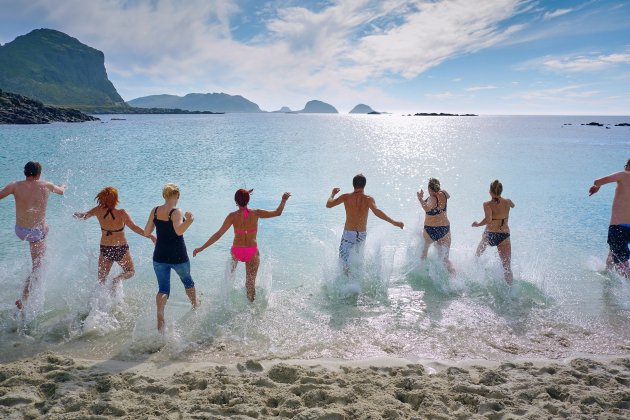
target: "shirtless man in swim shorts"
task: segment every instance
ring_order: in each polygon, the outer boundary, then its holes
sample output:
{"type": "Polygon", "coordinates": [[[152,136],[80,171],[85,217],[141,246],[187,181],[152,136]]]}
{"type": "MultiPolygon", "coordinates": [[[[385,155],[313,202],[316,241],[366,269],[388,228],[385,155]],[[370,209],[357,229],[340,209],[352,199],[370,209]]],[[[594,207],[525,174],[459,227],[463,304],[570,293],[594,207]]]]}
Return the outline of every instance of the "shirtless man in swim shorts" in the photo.
{"type": "Polygon", "coordinates": [[[48,232],[48,227],[46,221],[46,210],[50,191],[63,196],[65,189],[64,185],[58,186],[52,183],[40,180],[42,167],[37,161],[29,161],[24,168],[25,180],[12,182],[0,190],[0,200],[12,194],[15,200],[16,216],[15,232],[19,239],[29,242],[32,261],[32,271],[26,280],[21,298],[15,302],[18,309],[22,309],[28,298],[31,287],[31,283],[35,278],[37,271],[40,267],[46,248],[45,238],[48,232]]]}
{"type": "Polygon", "coordinates": [[[630,242],[630,160],[629,158],[623,171],[617,172],[602,178],[596,179],[589,190],[589,196],[598,192],[601,186],[609,183],[616,182],[617,184],[613,201],[607,241],[609,245],[612,258],[612,263],[608,268],[615,268],[617,272],[625,277],[630,278],[630,265],[629,267],[630,251],[628,245],[630,242]]]}
{"type": "Polygon", "coordinates": [[[353,249],[359,247],[366,239],[366,231],[368,215],[368,210],[372,210],[375,216],[392,224],[402,229],[405,226],[403,222],[393,220],[377,207],[374,198],[364,193],[364,188],[366,184],[366,176],[359,174],[353,178],[353,183],[354,191],[351,193],[346,193],[334,198],[341,188],[333,188],[331,195],[327,200],[326,207],[331,208],[343,203],[346,211],[346,220],[339,250],[339,256],[343,263],[344,270],[347,275],[348,269],[348,260],[353,249]]]}

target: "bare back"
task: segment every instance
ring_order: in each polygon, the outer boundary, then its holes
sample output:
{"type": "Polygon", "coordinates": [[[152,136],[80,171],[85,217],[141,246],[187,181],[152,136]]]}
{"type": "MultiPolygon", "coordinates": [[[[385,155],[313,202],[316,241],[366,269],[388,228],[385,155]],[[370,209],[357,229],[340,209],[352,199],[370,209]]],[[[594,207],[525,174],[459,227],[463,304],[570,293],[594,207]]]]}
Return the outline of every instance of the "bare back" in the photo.
{"type": "Polygon", "coordinates": [[[500,197],[497,203],[494,199],[487,202],[484,205],[488,206],[491,212],[492,219],[487,226],[487,231],[492,232],[502,232],[507,233],[510,231],[508,223],[510,210],[513,206],[512,200],[500,197]]]}
{"type": "Polygon", "coordinates": [[[244,217],[242,210],[238,210],[231,213],[232,224],[235,233],[233,245],[239,247],[248,247],[257,246],[256,238],[257,236],[257,230],[259,217],[256,210],[249,210],[249,214],[247,218],[244,217]]]}
{"type": "Polygon", "coordinates": [[[610,225],[630,224],[630,172],[626,171],[618,174],[617,185],[612,205],[610,225]]]}
{"type": "Polygon", "coordinates": [[[124,228],[127,222],[127,215],[124,210],[115,208],[110,210],[99,207],[95,213],[100,225],[102,234],[100,244],[107,246],[114,246],[127,244],[124,228]]]}
{"type": "Polygon", "coordinates": [[[345,230],[358,231],[362,232],[367,230],[367,226],[368,214],[372,198],[361,191],[355,191],[355,192],[347,194],[344,201],[344,205],[346,213],[346,220],[344,228],[345,230]]]}
{"type": "Polygon", "coordinates": [[[49,195],[51,191],[51,183],[39,180],[25,180],[23,181],[18,181],[13,184],[13,194],[15,198],[16,214],[16,225],[26,228],[32,229],[33,228],[42,229],[46,227],[46,212],[49,195]]]}

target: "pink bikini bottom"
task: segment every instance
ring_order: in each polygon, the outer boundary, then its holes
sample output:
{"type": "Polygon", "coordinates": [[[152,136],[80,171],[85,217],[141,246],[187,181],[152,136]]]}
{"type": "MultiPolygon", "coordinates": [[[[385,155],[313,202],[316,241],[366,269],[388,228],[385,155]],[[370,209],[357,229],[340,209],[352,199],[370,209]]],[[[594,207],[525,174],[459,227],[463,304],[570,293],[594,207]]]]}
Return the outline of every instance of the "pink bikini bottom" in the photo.
{"type": "Polygon", "coordinates": [[[234,258],[239,261],[247,263],[257,254],[257,246],[247,247],[241,247],[233,246],[231,249],[234,258]]]}

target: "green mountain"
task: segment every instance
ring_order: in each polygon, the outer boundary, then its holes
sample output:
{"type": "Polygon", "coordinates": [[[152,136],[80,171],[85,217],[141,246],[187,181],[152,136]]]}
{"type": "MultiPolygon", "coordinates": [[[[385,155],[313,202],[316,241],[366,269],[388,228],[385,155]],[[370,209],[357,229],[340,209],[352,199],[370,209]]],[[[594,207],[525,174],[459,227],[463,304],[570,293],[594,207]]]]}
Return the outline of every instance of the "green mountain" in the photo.
{"type": "Polygon", "coordinates": [[[39,29],[18,37],[13,41],[0,46],[0,89],[20,94],[40,101],[47,104],[84,109],[95,107],[127,107],[113,85],[108,79],[104,64],[104,54],[100,51],[83,44],[76,39],[56,30],[39,29]]]}
{"type": "Polygon", "coordinates": [[[131,106],[139,108],[177,108],[190,111],[206,111],[236,113],[255,113],[262,112],[258,105],[239,95],[231,95],[223,93],[191,93],[182,97],[175,95],[162,94],[160,95],[152,95],[131,100],[127,103],[131,106]]]}

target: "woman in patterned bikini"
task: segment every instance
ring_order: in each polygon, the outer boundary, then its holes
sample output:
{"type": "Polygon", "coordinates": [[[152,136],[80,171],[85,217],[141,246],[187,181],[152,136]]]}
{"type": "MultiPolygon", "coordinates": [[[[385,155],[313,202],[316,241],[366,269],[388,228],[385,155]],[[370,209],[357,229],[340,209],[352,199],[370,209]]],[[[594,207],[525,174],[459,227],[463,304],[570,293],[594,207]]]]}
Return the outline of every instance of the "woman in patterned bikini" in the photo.
{"type": "Polygon", "coordinates": [[[447,269],[451,274],[455,275],[455,270],[449,258],[451,243],[450,223],[447,214],[447,202],[450,196],[445,190],[441,189],[439,180],[435,178],[430,178],[428,182],[428,188],[429,196],[424,200],[424,192],[422,189],[417,193],[417,197],[425,213],[425,217],[423,233],[424,245],[421,257],[422,261],[427,258],[428,250],[431,244],[435,244],[437,250],[447,269]]]}
{"type": "Polygon", "coordinates": [[[496,246],[503,268],[506,282],[511,286],[513,279],[513,275],[511,267],[511,251],[510,230],[508,225],[508,221],[510,209],[515,207],[514,203],[509,199],[501,197],[503,188],[501,183],[497,180],[491,183],[489,192],[492,200],[483,203],[484,215],[484,219],[480,222],[473,222],[472,227],[486,226],[485,230],[476,252],[476,256],[479,258],[489,245],[492,247],[496,246]]]}
{"type": "MultiPolygon", "coordinates": [[[[98,264],[98,282],[104,284],[114,263],[118,264],[123,271],[112,279],[112,292],[115,292],[117,285],[123,280],[131,278],[134,274],[134,265],[124,231],[126,226],[139,235],[145,236],[143,229],[139,227],[125,210],[116,207],[119,202],[118,191],[115,187],[109,186],[101,190],[95,198],[97,206],[86,212],[82,213],[78,212],[74,213],[75,218],[84,220],[94,216],[98,219],[102,233],[100,244],[100,252],[98,264]]],[[[155,243],[155,236],[149,235],[150,239],[155,243]]]]}
{"type": "Polygon", "coordinates": [[[233,227],[235,235],[231,250],[232,258],[232,272],[239,261],[246,263],[246,286],[247,296],[250,302],[253,302],[255,298],[255,282],[260,260],[260,255],[257,248],[256,235],[259,219],[276,217],[281,215],[284,209],[286,202],[291,195],[288,191],[283,194],[282,199],[277,209],[273,211],[258,209],[249,210],[247,206],[249,202],[252,190],[239,189],[235,194],[234,198],[237,205],[238,209],[227,216],[222,226],[200,247],[195,249],[193,253],[193,257],[205,249],[213,244],[225,234],[230,227],[233,227]]]}

